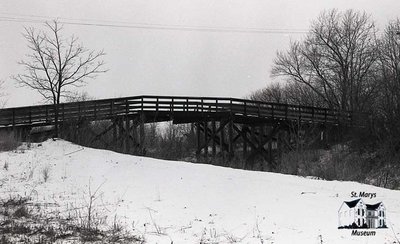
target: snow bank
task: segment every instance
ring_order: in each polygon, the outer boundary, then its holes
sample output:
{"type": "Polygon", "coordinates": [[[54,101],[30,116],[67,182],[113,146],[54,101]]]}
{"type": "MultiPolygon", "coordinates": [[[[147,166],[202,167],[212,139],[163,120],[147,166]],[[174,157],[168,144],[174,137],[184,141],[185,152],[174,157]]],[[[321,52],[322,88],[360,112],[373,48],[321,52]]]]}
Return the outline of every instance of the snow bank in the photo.
{"type": "Polygon", "coordinates": [[[0,152],[0,171],[1,199],[12,193],[33,197],[34,201],[46,203],[52,202],[59,206],[59,211],[64,212],[76,206],[83,206],[88,199],[89,189],[92,193],[98,188],[99,198],[95,205],[111,220],[114,216],[137,234],[144,236],[147,243],[229,243],[237,242],[242,243],[393,243],[400,235],[400,192],[352,182],[324,181],[273,173],[248,171],[182,162],[166,161],[115,153],[109,151],[86,148],[61,140],[55,141],[49,140],[41,144],[34,144],[29,148],[21,148],[13,152],[0,152]],[[338,210],[343,201],[351,200],[351,191],[376,193],[376,198],[363,200],[368,203],[383,201],[387,209],[388,229],[377,229],[374,236],[357,236],[347,229],[338,229],[338,210]],[[43,171],[49,171],[49,178],[45,181],[43,171]]]}

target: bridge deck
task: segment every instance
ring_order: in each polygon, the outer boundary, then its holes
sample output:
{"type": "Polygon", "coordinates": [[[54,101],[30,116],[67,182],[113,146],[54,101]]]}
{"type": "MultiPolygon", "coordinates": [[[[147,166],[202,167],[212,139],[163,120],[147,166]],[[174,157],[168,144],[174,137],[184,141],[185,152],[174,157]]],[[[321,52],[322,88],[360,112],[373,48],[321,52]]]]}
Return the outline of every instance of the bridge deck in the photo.
{"type": "MultiPolygon", "coordinates": [[[[242,99],[213,97],[190,97],[168,96],[137,96],[131,97],[117,98],[68,103],[63,103],[59,105],[59,122],[72,121],[84,118],[90,121],[109,119],[124,116],[137,116],[142,113],[145,113],[148,121],[162,121],[174,119],[178,122],[185,123],[193,122],[210,119],[218,120],[228,115],[233,117],[242,123],[253,123],[260,120],[280,120],[299,121],[302,123],[323,123],[335,125],[340,124],[350,126],[355,124],[354,115],[350,112],[341,112],[334,110],[323,108],[274,103],[268,103],[242,99]]],[[[55,115],[55,109],[54,105],[41,105],[37,106],[32,106],[0,109],[0,127],[23,126],[39,126],[53,124],[55,115]]]]}

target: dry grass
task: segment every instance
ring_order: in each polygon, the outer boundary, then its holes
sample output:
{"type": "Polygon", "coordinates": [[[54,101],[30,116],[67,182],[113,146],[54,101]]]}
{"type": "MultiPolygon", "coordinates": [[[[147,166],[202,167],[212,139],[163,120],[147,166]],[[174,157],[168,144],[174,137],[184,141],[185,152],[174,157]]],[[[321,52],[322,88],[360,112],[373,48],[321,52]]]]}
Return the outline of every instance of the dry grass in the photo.
{"type": "Polygon", "coordinates": [[[101,243],[143,243],[144,239],[131,234],[122,224],[117,221],[117,217],[115,217],[114,222],[111,227],[103,230],[96,228],[83,228],[70,218],[64,217],[55,212],[45,213],[29,198],[17,196],[9,196],[8,199],[0,200],[0,243],[31,243],[39,244],[60,242],[77,243],[86,243],[90,242],[101,243]]]}
{"type": "Polygon", "coordinates": [[[0,151],[9,151],[17,149],[17,147],[21,145],[21,143],[14,135],[14,133],[10,132],[0,131],[0,151]]]}

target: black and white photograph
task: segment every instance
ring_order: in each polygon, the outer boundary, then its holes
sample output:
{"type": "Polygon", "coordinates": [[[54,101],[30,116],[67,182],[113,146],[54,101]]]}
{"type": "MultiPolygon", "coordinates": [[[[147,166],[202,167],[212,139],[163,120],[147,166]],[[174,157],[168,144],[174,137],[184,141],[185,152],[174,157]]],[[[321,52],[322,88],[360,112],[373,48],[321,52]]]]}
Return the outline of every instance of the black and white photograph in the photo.
{"type": "Polygon", "coordinates": [[[165,0],[0,0],[0,244],[84,244],[230,244],[234,243],[257,244],[400,244],[400,0],[345,0],[165,0]]]}

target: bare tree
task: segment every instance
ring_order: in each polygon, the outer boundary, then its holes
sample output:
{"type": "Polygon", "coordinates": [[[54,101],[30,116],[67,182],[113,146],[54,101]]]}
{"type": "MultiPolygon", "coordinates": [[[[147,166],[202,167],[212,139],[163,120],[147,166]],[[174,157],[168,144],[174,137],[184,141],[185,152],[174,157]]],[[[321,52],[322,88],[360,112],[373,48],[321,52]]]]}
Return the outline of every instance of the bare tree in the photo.
{"type": "Polygon", "coordinates": [[[376,32],[374,24],[369,15],[351,10],[346,11],[342,13],[332,9],[331,11],[322,13],[316,21],[312,24],[311,29],[303,42],[293,42],[287,52],[278,52],[272,71],[272,76],[283,76],[292,81],[304,84],[320,97],[328,107],[344,110],[349,110],[362,111],[368,108],[369,103],[374,94],[376,88],[374,83],[376,77],[378,53],[376,42],[376,32]]]}
{"type": "Polygon", "coordinates": [[[317,94],[308,86],[304,84],[291,81],[293,82],[289,82],[287,86],[285,87],[286,91],[285,91],[288,103],[290,104],[294,104],[306,106],[310,106],[323,107],[325,104],[324,100],[317,94]]]}
{"type": "Polygon", "coordinates": [[[25,69],[25,73],[13,77],[20,85],[28,87],[39,92],[46,100],[50,101],[54,104],[55,114],[55,136],[58,136],[58,107],[63,97],[68,97],[71,93],[70,88],[84,86],[86,78],[93,78],[98,74],[107,71],[103,68],[104,63],[101,57],[105,55],[104,50],[98,51],[88,50],[80,44],[75,36],[68,38],[64,38],[61,33],[64,27],[57,21],[55,20],[50,23],[46,21],[45,25],[48,31],[41,30],[37,31],[33,27],[25,28],[25,32],[24,36],[28,42],[28,46],[31,52],[27,55],[25,59],[19,62],[25,69]]]}
{"type": "Polygon", "coordinates": [[[296,82],[290,81],[283,84],[278,82],[269,84],[268,86],[262,89],[256,91],[250,94],[249,99],[266,102],[285,103],[298,105],[309,106],[324,106],[324,101],[309,87],[304,84],[296,82]]]}
{"type": "Polygon", "coordinates": [[[379,134],[385,141],[391,152],[400,151],[400,81],[400,20],[398,19],[390,22],[386,27],[382,37],[379,42],[380,56],[381,79],[379,80],[380,88],[379,101],[375,110],[375,116],[379,121],[379,134]]]}
{"type": "Polygon", "coordinates": [[[249,99],[258,101],[269,102],[283,103],[287,103],[287,98],[285,92],[285,86],[280,83],[276,82],[275,83],[271,83],[267,86],[250,94],[249,99]]]}

